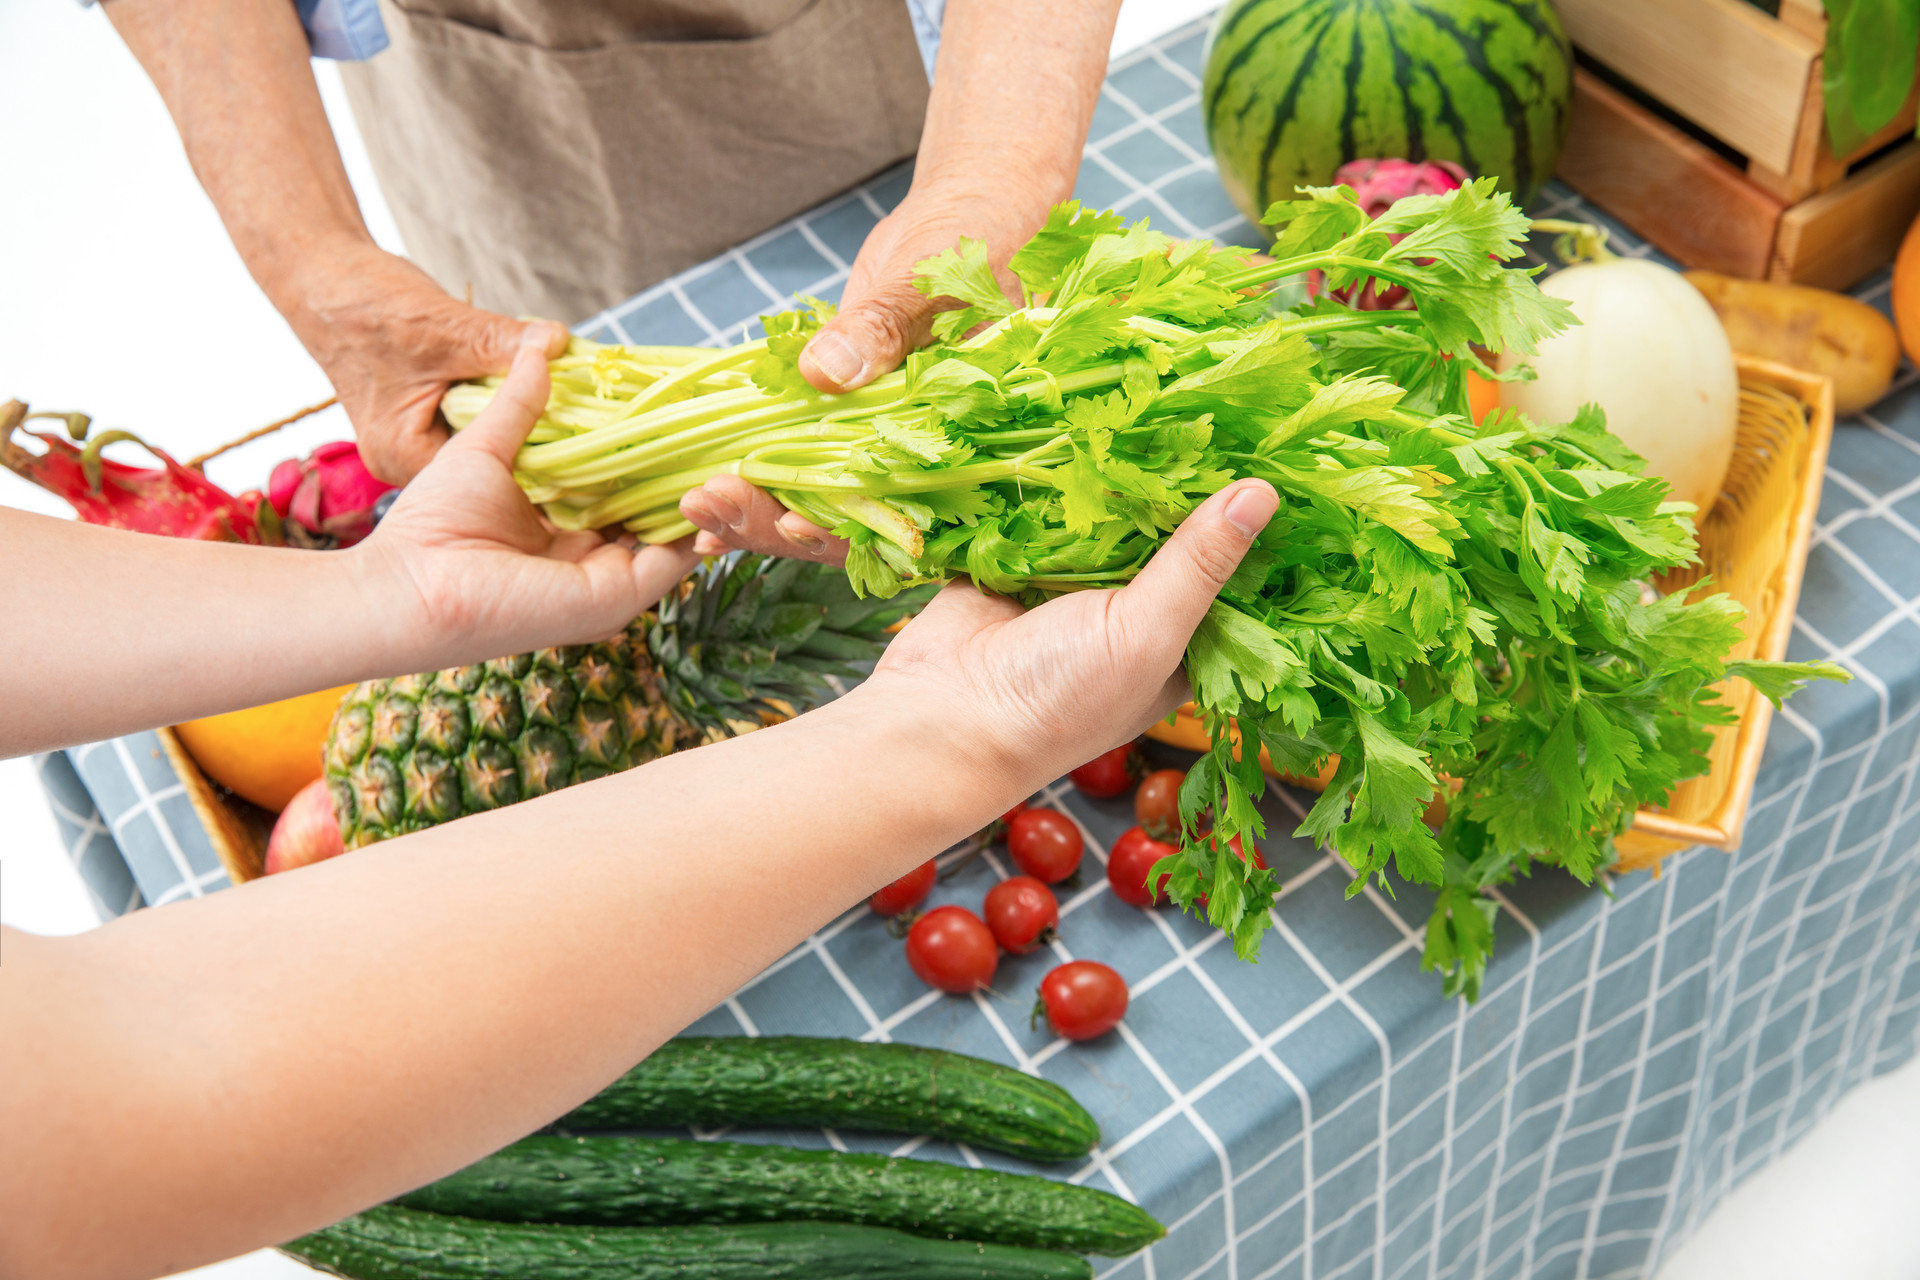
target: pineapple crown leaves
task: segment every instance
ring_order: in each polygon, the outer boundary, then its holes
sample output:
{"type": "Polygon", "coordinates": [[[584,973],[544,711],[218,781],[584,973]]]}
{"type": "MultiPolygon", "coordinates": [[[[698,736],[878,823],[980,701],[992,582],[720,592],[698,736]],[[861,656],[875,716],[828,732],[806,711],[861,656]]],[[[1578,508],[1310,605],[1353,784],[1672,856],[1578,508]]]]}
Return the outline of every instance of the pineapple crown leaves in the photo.
{"type": "Polygon", "coordinates": [[[668,695],[680,711],[716,727],[760,710],[781,710],[773,702],[800,708],[820,700],[830,677],[856,679],[864,673],[858,664],[876,660],[884,649],[886,629],[924,605],[935,585],[906,590],[887,600],[857,597],[843,572],[816,564],[737,553],[707,563],[690,576],[679,592],[661,602],[647,631],[647,647],[673,686],[668,695]]]}

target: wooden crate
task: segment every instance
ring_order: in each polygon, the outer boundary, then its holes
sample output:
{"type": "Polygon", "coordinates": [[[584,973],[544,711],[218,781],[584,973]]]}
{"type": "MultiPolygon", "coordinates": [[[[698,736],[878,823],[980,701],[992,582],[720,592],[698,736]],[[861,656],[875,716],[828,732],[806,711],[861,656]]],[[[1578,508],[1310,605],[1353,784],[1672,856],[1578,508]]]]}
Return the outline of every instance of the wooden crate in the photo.
{"type": "Polygon", "coordinates": [[[1580,51],[1720,144],[1711,145],[1658,115],[1584,67],[1577,73],[1571,135],[1560,165],[1560,177],[1684,264],[1742,276],[1844,288],[1888,262],[1920,207],[1920,144],[1911,140],[1918,105],[1913,95],[1893,122],[1851,152],[1836,156],[1827,143],[1822,85],[1825,18],[1818,0],[1782,0],[1778,19],[1741,0],[1557,0],[1567,27],[1580,51]]]}
{"type": "MultiPolygon", "coordinates": [[[[1834,422],[1831,382],[1824,376],[1741,356],[1742,405],[1735,455],[1720,499],[1700,526],[1700,565],[1670,573],[1660,584],[1667,591],[1683,590],[1710,572],[1716,589],[1730,593],[1746,607],[1745,637],[1732,656],[1776,660],[1785,657],[1834,422]]],[[[1618,871],[1654,869],[1665,855],[1698,844],[1737,849],[1773,712],[1771,704],[1743,681],[1730,681],[1721,689],[1736,719],[1714,729],[1708,772],[1677,786],[1665,805],[1641,808],[1629,832],[1617,839],[1618,871]]],[[[1208,748],[1206,730],[1183,709],[1172,724],[1157,723],[1148,736],[1192,751],[1208,748]]],[[[1331,776],[1332,765],[1317,778],[1287,780],[1317,789],[1331,776]]],[[[1442,812],[1431,808],[1428,820],[1437,822],[1442,812]]]]}

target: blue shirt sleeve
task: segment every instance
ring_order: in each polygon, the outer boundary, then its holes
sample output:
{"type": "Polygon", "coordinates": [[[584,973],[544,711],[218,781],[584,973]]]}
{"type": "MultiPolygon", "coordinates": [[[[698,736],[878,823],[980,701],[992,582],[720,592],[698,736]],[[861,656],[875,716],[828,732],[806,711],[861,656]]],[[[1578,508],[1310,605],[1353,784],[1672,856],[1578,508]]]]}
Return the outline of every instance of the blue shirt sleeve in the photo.
{"type": "Polygon", "coordinates": [[[946,0],[906,0],[916,40],[920,50],[928,79],[932,81],[940,38],[946,0]]]}
{"type": "Polygon", "coordinates": [[[308,35],[312,56],[341,61],[365,60],[385,49],[389,42],[376,0],[294,0],[300,20],[308,35]]]}

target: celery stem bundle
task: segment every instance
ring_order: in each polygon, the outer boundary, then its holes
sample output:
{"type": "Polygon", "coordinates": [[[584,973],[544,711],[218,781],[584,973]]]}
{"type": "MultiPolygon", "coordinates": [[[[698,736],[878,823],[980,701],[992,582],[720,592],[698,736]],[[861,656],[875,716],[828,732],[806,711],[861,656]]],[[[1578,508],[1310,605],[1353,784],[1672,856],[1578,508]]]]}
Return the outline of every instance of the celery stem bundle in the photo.
{"type": "MultiPolygon", "coordinates": [[[[1347,188],[1311,189],[1268,213],[1280,230],[1269,262],[1064,204],[1010,263],[1024,296],[1005,297],[982,245],[969,241],[921,265],[924,292],[963,304],[936,317],[934,344],[854,393],[824,396],[799,377],[798,354],[831,308],[765,317],[766,338],[724,352],[576,344],[555,365],[551,403],[515,463],[522,485],[563,528],[621,526],[654,543],[691,533],[676,504],[688,490],[721,473],[741,476],[850,542],[847,572],[857,590],[885,596],[912,582],[958,576],[1025,601],[1128,582],[1197,503],[1239,477],[1262,477],[1281,493],[1280,508],[1189,642],[1185,667],[1213,745],[1187,775],[1180,851],[1157,866],[1175,900],[1229,932],[1242,956],[1255,955],[1278,885],[1232,851],[1264,834],[1258,752],[1237,746],[1251,736],[1279,769],[1309,775],[1338,759],[1329,785],[1297,831],[1335,850],[1354,871],[1350,892],[1400,880],[1435,892],[1424,963],[1447,974],[1448,990],[1474,995],[1493,941],[1487,887],[1545,861],[1590,881],[1637,808],[1704,768],[1708,729],[1725,714],[1710,686],[1737,673],[1777,699],[1805,679],[1845,675],[1828,664],[1728,663],[1742,613],[1729,597],[1642,599],[1643,584],[1696,555],[1690,514],[1592,412],[1545,426],[1508,413],[1472,421],[1463,381],[1483,350],[1528,353],[1572,318],[1514,268],[1528,220],[1484,179],[1443,195],[1410,197],[1370,220],[1347,188]],[[1354,311],[1331,295],[1286,309],[1262,285],[1315,271],[1330,292],[1375,277],[1406,286],[1418,310],[1354,311]],[[1438,832],[1421,820],[1444,775],[1458,783],[1438,832]]],[[[499,380],[451,389],[443,408],[456,427],[472,421],[499,380]]]]}

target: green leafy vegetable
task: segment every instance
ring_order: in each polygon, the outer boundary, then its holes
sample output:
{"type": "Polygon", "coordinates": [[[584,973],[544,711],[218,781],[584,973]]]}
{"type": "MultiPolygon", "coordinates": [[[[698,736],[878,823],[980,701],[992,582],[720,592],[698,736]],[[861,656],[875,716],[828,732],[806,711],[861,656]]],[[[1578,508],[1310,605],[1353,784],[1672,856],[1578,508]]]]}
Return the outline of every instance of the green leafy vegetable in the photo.
{"type": "Polygon", "coordinates": [[[1897,115],[1911,91],[1916,71],[1916,50],[1920,48],[1920,0],[1825,0],[1828,22],[1823,65],[1823,92],[1829,140],[1835,154],[1843,157],[1856,150],[1897,115]]]}
{"type": "MultiPolygon", "coordinates": [[[[714,355],[625,357],[586,345],[557,371],[552,405],[516,463],[523,485],[567,528],[622,522],[648,541],[682,537],[679,496],[718,472],[739,474],[852,542],[847,574],[860,591],[886,596],[910,582],[960,574],[1025,602],[1127,582],[1198,502],[1240,476],[1263,477],[1281,493],[1281,508],[1189,642],[1186,667],[1212,744],[1182,788],[1182,848],[1159,866],[1174,898],[1230,934],[1241,956],[1256,956],[1278,883],[1227,846],[1263,835],[1257,743],[1282,769],[1313,773],[1339,757],[1328,788],[1299,828],[1349,864],[1351,893],[1403,879],[1438,889],[1424,963],[1447,974],[1447,990],[1474,995],[1493,941],[1488,887],[1547,862],[1590,882],[1638,807],[1707,767],[1702,749],[1725,712],[1711,686],[1739,674],[1776,699],[1807,679],[1846,677],[1830,664],[1725,663],[1739,634],[1740,607],[1728,597],[1642,599],[1645,582],[1695,558],[1691,515],[1590,410],[1561,425],[1499,413],[1474,426],[1463,385],[1476,345],[1527,352],[1573,319],[1511,262],[1529,223],[1486,179],[1443,196],[1412,197],[1371,222],[1346,188],[1313,189],[1274,207],[1276,260],[1256,263],[1240,250],[1171,241],[1146,226],[1064,204],[1012,262],[1024,305],[1007,300],[981,246],[969,242],[924,264],[923,291],[964,305],[941,316],[936,344],[857,392],[826,397],[800,380],[794,362],[823,309],[768,318],[765,342],[714,355]],[[1371,277],[1406,285],[1419,310],[1356,312],[1330,299],[1275,312],[1263,285],[1317,270],[1333,285],[1371,277]],[[1421,819],[1445,786],[1458,786],[1437,833],[1421,819]]],[[[459,426],[485,401],[477,388],[456,388],[446,412],[459,426]]]]}

